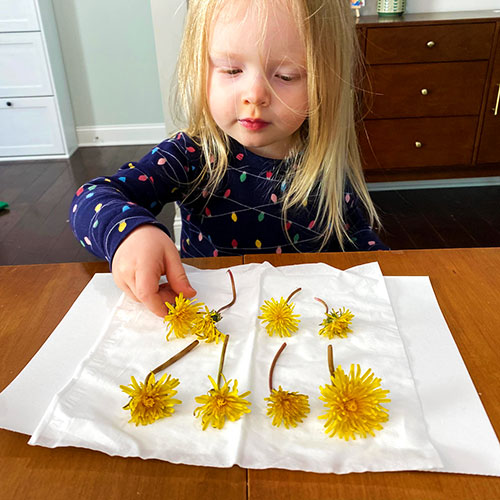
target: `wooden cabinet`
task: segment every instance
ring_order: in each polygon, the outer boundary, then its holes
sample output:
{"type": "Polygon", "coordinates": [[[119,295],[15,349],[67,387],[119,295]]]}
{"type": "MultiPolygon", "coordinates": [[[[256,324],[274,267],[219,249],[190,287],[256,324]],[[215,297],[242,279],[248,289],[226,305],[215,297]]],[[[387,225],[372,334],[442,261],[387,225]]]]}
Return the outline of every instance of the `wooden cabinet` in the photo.
{"type": "Polygon", "coordinates": [[[411,15],[389,22],[366,18],[358,28],[362,31],[367,68],[367,94],[369,98],[360,137],[361,148],[368,181],[372,173],[385,172],[387,180],[403,172],[408,172],[408,179],[431,179],[437,170],[444,177],[475,176],[482,164],[497,164],[496,176],[500,170],[500,104],[496,117],[493,112],[500,89],[500,45],[494,55],[494,49],[500,28],[500,17],[491,11],[482,15],[464,13],[456,19],[448,19],[443,15],[411,15]]]}
{"type": "Polygon", "coordinates": [[[66,83],[51,0],[0,0],[0,159],[14,159],[22,157],[69,156],[76,148],[77,143],[70,99],[66,83]]]}
{"type": "Polygon", "coordinates": [[[480,164],[500,163],[500,37],[499,35],[494,56],[494,62],[488,87],[485,107],[483,128],[481,133],[479,149],[477,161],[480,164]]]}
{"type": "Polygon", "coordinates": [[[435,24],[411,26],[411,21],[408,21],[401,26],[396,27],[385,25],[381,27],[368,28],[367,37],[366,56],[369,64],[389,64],[405,62],[437,62],[459,60],[467,60],[488,59],[490,54],[492,38],[495,26],[494,22],[468,24],[460,22],[453,24],[440,25],[435,24]]]}
{"type": "Polygon", "coordinates": [[[377,65],[371,66],[369,71],[371,83],[376,94],[368,118],[393,118],[442,116],[479,115],[482,101],[488,66],[488,61],[468,61],[462,62],[427,63],[392,65],[377,65]]]}
{"type": "Polygon", "coordinates": [[[465,165],[471,163],[475,134],[477,127],[477,117],[461,116],[459,117],[422,118],[379,120],[367,120],[365,124],[368,140],[362,140],[362,147],[367,168],[383,168],[387,169],[410,168],[418,167],[420,169],[436,165],[443,166],[465,165]]]}

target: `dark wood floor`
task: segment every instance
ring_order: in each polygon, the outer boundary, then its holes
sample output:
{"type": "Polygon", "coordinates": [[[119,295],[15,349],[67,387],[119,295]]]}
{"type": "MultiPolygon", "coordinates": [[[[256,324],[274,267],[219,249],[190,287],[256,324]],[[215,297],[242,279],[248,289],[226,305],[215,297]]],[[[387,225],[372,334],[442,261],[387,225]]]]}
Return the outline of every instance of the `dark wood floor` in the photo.
{"type": "MultiPolygon", "coordinates": [[[[75,190],[86,181],[94,177],[114,173],[121,164],[141,157],[150,150],[150,146],[115,146],[105,147],[80,148],[69,160],[17,162],[0,162],[0,201],[9,202],[10,210],[0,212],[0,265],[26,264],[99,260],[82,248],[73,235],[67,221],[70,202],[75,190]]],[[[391,249],[500,246],[500,186],[473,187],[380,191],[372,191],[372,198],[379,210],[384,227],[382,236],[391,249]]],[[[162,222],[171,227],[173,210],[168,210],[161,214],[162,222]]]]}

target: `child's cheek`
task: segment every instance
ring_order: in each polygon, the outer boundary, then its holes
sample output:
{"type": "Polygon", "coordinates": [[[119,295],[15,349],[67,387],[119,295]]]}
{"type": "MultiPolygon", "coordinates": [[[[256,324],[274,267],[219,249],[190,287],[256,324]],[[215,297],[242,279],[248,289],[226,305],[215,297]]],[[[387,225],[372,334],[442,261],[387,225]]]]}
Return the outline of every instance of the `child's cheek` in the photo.
{"type": "Polygon", "coordinates": [[[215,107],[220,106],[223,94],[223,83],[221,78],[217,74],[213,74],[209,79],[208,86],[208,95],[209,107],[212,109],[215,105],[215,107]]]}
{"type": "Polygon", "coordinates": [[[214,82],[215,84],[213,88],[213,97],[217,105],[222,106],[234,106],[238,99],[238,87],[236,83],[229,79],[221,79],[217,82],[214,82]]]}

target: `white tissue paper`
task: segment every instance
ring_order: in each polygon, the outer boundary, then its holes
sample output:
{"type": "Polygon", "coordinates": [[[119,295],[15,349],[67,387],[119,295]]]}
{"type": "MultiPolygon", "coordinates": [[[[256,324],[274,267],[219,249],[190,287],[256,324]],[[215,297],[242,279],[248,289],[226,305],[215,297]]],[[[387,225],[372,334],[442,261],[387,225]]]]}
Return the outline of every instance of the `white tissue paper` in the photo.
{"type": "MultiPolygon", "coordinates": [[[[142,381],[149,371],[191,343],[193,338],[165,340],[165,324],[142,306],[125,298],[118,305],[96,344],[79,366],[69,383],[53,398],[29,443],[51,447],[70,446],[90,448],[114,455],[162,459],[173,463],[225,467],[236,464],[248,468],[278,468],[340,473],[369,471],[418,470],[440,469],[443,464],[429,438],[418,395],[383,277],[377,263],[366,264],[347,271],[340,271],[324,264],[310,264],[275,268],[266,263],[232,267],[238,296],[234,305],[222,313],[223,318],[218,325],[221,331],[230,335],[223,372],[227,379],[237,379],[240,393],[250,390],[251,412],[236,422],[227,422],[223,429],[201,429],[201,420],[194,417],[195,397],[206,393],[211,387],[208,376],[216,377],[222,344],[201,344],[165,371],[180,380],[176,397],[182,401],[172,416],[146,426],[129,424],[130,412],[121,409],[129,400],[118,386],[130,384],[130,375],[142,381]],[[381,380],[381,388],[390,390],[389,420],[375,436],[348,442],[326,435],[319,416],[325,412],[318,387],[329,383],[327,344],[333,344],[334,362],[348,372],[351,364],[360,364],[363,373],[370,367],[381,380]],[[268,376],[271,361],[284,340],[288,343],[274,370],[274,387],[309,395],[311,412],[297,428],[273,427],[266,413],[265,397],[269,397],[268,376]],[[289,338],[269,337],[257,318],[264,300],[285,297],[298,286],[303,289],[291,299],[300,318],[299,330],[289,338]],[[355,315],[348,338],[329,340],[317,334],[326,309],[313,298],[320,297],[332,308],[347,307],[355,315]]],[[[227,270],[198,270],[191,267],[187,272],[199,300],[215,310],[231,301],[232,294],[227,270]]]]}

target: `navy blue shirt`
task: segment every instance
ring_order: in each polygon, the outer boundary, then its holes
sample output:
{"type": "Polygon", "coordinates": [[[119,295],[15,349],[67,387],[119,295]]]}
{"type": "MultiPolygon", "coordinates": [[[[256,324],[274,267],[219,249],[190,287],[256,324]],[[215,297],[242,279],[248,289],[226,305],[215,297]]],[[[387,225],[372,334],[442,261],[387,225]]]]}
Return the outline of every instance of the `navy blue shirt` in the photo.
{"type": "MultiPolygon", "coordinates": [[[[210,196],[202,183],[193,191],[193,184],[201,172],[201,153],[199,148],[186,134],[180,133],[175,137],[165,140],[139,161],[124,164],[114,176],[97,178],[85,184],[77,190],[70,211],[70,223],[81,244],[94,254],[111,262],[117,247],[132,230],[143,224],[153,224],[169,233],[155,218],[165,204],[175,201],[179,204],[182,220],[180,248],[182,257],[205,257],[254,253],[317,252],[321,246],[321,235],[316,221],[317,195],[314,190],[307,204],[290,210],[286,221],[282,220],[282,198],[286,187],[284,162],[261,157],[248,151],[236,141],[232,141],[227,170],[223,180],[210,196]]],[[[345,250],[376,250],[387,249],[366,221],[357,197],[348,186],[344,194],[344,216],[348,233],[353,241],[345,243],[345,250]]],[[[333,236],[322,251],[340,251],[340,244],[333,236]]]]}

